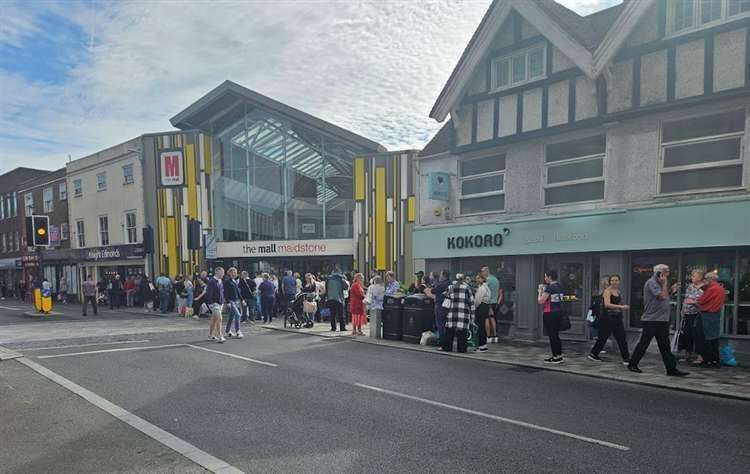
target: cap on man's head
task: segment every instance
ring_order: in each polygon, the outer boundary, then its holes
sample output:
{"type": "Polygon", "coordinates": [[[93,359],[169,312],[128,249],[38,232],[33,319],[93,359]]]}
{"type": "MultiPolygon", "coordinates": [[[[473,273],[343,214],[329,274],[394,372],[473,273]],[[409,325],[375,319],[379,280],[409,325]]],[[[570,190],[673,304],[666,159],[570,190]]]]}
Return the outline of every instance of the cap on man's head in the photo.
{"type": "Polygon", "coordinates": [[[416,276],[420,276],[420,277],[425,275],[425,273],[424,272],[420,270],[421,271],[416,272],[415,274],[416,276]]]}

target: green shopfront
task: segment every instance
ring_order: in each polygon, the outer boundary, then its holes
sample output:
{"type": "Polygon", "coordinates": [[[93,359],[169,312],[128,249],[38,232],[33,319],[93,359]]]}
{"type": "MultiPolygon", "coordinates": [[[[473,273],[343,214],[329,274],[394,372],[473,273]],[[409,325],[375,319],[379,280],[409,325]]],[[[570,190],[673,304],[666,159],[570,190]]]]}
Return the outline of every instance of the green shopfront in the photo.
{"type": "MultiPolygon", "coordinates": [[[[642,288],[654,265],[664,263],[671,267],[673,280],[687,286],[692,269],[716,270],[728,294],[722,314],[723,337],[737,340],[735,345],[741,352],[750,352],[750,200],[745,199],[725,202],[685,204],[637,209],[623,209],[555,216],[513,219],[490,224],[452,225],[418,228],[414,233],[414,252],[417,263],[430,272],[447,269],[453,274],[460,272],[474,274],[483,266],[488,265],[501,282],[501,299],[498,316],[503,334],[516,339],[535,340],[543,337],[540,310],[536,303],[537,288],[546,269],[557,269],[565,291],[565,302],[571,315],[572,329],[565,333],[565,338],[583,340],[591,336],[585,320],[592,296],[599,290],[601,278],[617,273],[623,280],[622,292],[631,308],[626,325],[632,333],[638,331],[643,305],[642,288]]],[[[678,324],[683,295],[677,294],[672,301],[672,328],[678,324]]]]}

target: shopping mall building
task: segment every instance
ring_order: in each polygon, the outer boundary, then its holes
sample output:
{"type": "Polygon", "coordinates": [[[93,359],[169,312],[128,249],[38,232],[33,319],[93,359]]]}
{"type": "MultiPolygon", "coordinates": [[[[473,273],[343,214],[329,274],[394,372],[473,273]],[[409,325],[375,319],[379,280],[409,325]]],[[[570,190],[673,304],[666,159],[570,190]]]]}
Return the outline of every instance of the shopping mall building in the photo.
{"type": "MultiPolygon", "coordinates": [[[[503,289],[499,315],[504,333],[517,339],[543,340],[542,315],[535,298],[546,269],[558,269],[573,327],[564,337],[583,340],[591,335],[585,319],[592,296],[599,291],[601,276],[621,275],[624,299],[631,307],[625,323],[633,339],[638,335],[643,307],[642,288],[656,263],[669,264],[672,282],[688,283],[691,269],[716,270],[728,296],[722,312],[722,336],[742,352],[750,352],[750,152],[750,33],[749,12],[729,8],[707,25],[690,16],[678,22],[672,10],[678,2],[650,1],[627,2],[582,18],[555,2],[494,1],[433,107],[431,116],[439,121],[450,118],[417,159],[418,222],[414,232],[414,250],[418,268],[474,273],[487,264],[497,276],[503,289]]],[[[672,323],[675,327],[683,302],[679,292],[672,297],[672,323]]]]}

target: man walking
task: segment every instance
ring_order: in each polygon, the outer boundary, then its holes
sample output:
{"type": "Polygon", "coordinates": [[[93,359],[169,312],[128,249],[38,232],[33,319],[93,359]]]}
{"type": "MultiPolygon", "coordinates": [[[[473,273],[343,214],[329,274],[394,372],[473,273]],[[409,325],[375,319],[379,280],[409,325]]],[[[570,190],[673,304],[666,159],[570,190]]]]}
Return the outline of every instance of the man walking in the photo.
{"type": "Polygon", "coordinates": [[[338,320],[341,333],[346,330],[346,322],[344,314],[344,305],[345,299],[344,294],[347,284],[343,276],[339,272],[336,268],[333,274],[330,275],[326,281],[326,290],[327,306],[330,311],[330,315],[331,331],[336,331],[336,323],[338,320]]]}
{"type": "Polygon", "coordinates": [[[659,264],[654,267],[654,275],[644,284],[644,311],[641,319],[643,326],[640,340],[633,353],[628,368],[631,372],[641,373],[638,364],[649,346],[652,338],[656,338],[659,350],[668,376],[684,376],[689,374],[676,368],[676,359],[670,350],[669,331],[670,305],[667,283],[670,272],[669,266],[663,264],[659,264]]]}
{"type": "Polygon", "coordinates": [[[87,307],[89,302],[91,303],[93,310],[94,315],[98,315],[97,306],[97,284],[93,279],[92,275],[88,275],[87,280],[83,283],[82,288],[83,295],[84,299],[83,303],[82,314],[84,317],[87,316],[87,307]]]}
{"type": "Polygon", "coordinates": [[[222,311],[225,300],[224,295],[224,288],[223,283],[224,269],[221,267],[216,267],[212,278],[208,280],[205,296],[205,302],[209,309],[211,314],[208,340],[215,340],[221,343],[225,342],[225,337],[221,334],[222,316],[222,311]]]}
{"type": "Polygon", "coordinates": [[[170,279],[164,273],[160,273],[162,274],[157,278],[156,282],[156,286],[158,291],[159,301],[160,310],[162,314],[166,314],[168,309],[171,292],[172,284],[170,279]]]}
{"type": "Polygon", "coordinates": [[[228,321],[225,332],[226,337],[236,337],[240,339],[244,337],[240,329],[241,309],[241,298],[239,286],[239,282],[237,276],[237,269],[234,267],[230,267],[227,272],[228,276],[224,281],[224,298],[228,305],[229,313],[228,321]],[[234,332],[231,331],[231,326],[234,321],[234,332]]]}

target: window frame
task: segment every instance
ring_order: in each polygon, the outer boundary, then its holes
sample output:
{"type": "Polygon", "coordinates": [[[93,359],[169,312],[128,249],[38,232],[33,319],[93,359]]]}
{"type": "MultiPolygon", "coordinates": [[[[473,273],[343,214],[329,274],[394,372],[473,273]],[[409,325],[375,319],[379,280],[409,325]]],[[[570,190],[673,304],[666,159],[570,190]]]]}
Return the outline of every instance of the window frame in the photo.
{"type": "Polygon", "coordinates": [[[29,216],[35,215],[34,214],[34,205],[33,192],[27,192],[29,193],[24,193],[24,209],[26,214],[24,215],[29,216]]]}
{"type": "Polygon", "coordinates": [[[128,210],[124,212],[124,240],[126,244],[131,244],[138,243],[137,224],[137,210],[128,210]],[[133,225],[131,228],[128,224],[128,215],[133,214],[133,225]],[[133,233],[133,240],[130,239],[130,233],[131,229],[133,233]]]}
{"type": "Polygon", "coordinates": [[[51,184],[50,186],[43,188],[42,192],[43,212],[45,213],[49,213],[53,212],[54,208],[54,188],[51,184]],[[49,190],[49,196],[50,198],[48,202],[47,197],[46,195],[49,190]]]}
{"type": "Polygon", "coordinates": [[[537,43],[524,49],[520,49],[511,53],[491,59],[489,63],[490,65],[490,93],[506,90],[530,83],[546,79],[549,73],[547,70],[547,45],[545,41],[541,43],[537,43]],[[542,71],[541,75],[531,78],[529,75],[530,64],[529,57],[531,52],[542,49],[542,71]],[[515,82],[513,80],[513,60],[517,57],[522,55],[525,57],[525,76],[524,80],[515,82]],[[508,84],[503,86],[497,85],[496,69],[496,64],[503,62],[508,60],[508,84]]]}
{"type": "Polygon", "coordinates": [[[134,167],[133,163],[130,163],[122,165],[123,177],[123,185],[127,185],[134,184],[134,167]],[[127,169],[131,170],[129,174],[126,173],[126,169],[127,169]]]}
{"type": "Polygon", "coordinates": [[[59,183],[58,188],[58,197],[60,201],[64,201],[67,200],[67,182],[64,181],[59,183]]]}
{"type": "Polygon", "coordinates": [[[85,233],[86,235],[85,228],[85,219],[78,219],[74,222],[76,222],[76,241],[78,245],[78,248],[86,248],[85,233]]]}
{"type": "Polygon", "coordinates": [[[607,179],[606,181],[608,161],[607,159],[608,151],[608,138],[606,132],[602,133],[553,142],[544,144],[544,150],[542,158],[542,193],[541,200],[542,208],[551,208],[575,206],[583,204],[601,203],[606,201],[607,191],[607,179]],[[584,155],[551,162],[547,163],[547,151],[549,146],[598,136],[603,135],[605,140],[603,153],[584,155]],[[595,182],[603,182],[603,189],[602,198],[597,199],[551,204],[546,204],[546,197],[547,189],[551,189],[595,182]],[[602,159],[602,173],[601,177],[587,178],[566,181],[550,184],[548,182],[548,172],[549,168],[576,163],[580,163],[602,159]]]}
{"type": "Polygon", "coordinates": [[[501,152],[461,158],[457,160],[457,179],[458,183],[457,210],[457,215],[463,217],[490,214],[504,213],[506,206],[505,198],[507,165],[507,153],[504,151],[501,152]],[[502,170],[464,176],[461,174],[461,165],[466,162],[476,160],[489,158],[503,156],[503,160],[505,165],[502,170]],[[461,201],[472,199],[496,196],[504,196],[503,209],[470,213],[461,213],[461,201]],[[493,191],[463,195],[463,181],[489,177],[499,176],[502,175],[503,185],[501,191],[493,191]]]}
{"type": "Polygon", "coordinates": [[[102,172],[96,174],[97,186],[97,192],[107,191],[107,175],[106,170],[102,172]],[[103,177],[102,181],[99,177],[103,177]]]}
{"type": "Polygon", "coordinates": [[[108,215],[99,215],[97,217],[99,244],[101,246],[110,246],[110,235],[108,215]],[[106,229],[103,228],[102,223],[103,218],[106,225],[106,229]],[[105,241],[105,235],[106,237],[106,244],[105,241]]]}
{"type": "Polygon", "coordinates": [[[696,137],[663,143],[664,130],[665,126],[671,123],[697,118],[729,114],[741,110],[745,113],[745,125],[747,121],[747,109],[741,108],[689,115],[667,120],[662,120],[659,129],[659,155],[657,169],[657,190],[656,197],[665,197],[699,193],[699,194],[743,190],[747,188],[744,158],[746,151],[746,140],[747,126],[741,131],[701,137],[696,137]],[[740,186],[729,186],[713,188],[702,188],[671,192],[662,192],[662,175],[665,174],[706,169],[712,169],[738,165],[742,166],[741,181],[740,186]],[[740,156],[735,160],[724,160],[705,163],[668,167],[664,168],[665,150],[674,147],[727,140],[735,138],[740,138],[740,156]]]}
{"type": "Polygon", "coordinates": [[[82,179],[78,178],[73,180],[74,196],[75,197],[81,197],[83,194],[83,186],[82,179]]]}
{"type": "Polygon", "coordinates": [[[732,15],[729,14],[729,6],[730,0],[721,0],[721,14],[719,18],[705,23],[701,23],[702,0],[692,0],[693,6],[693,17],[692,26],[677,30],[674,29],[675,11],[676,0],[668,0],[667,7],[667,18],[666,22],[667,26],[668,37],[678,36],[706,28],[710,28],[719,24],[743,18],[750,17],[750,11],[737,13],[732,15]]]}
{"type": "Polygon", "coordinates": [[[61,241],[64,241],[69,240],[70,234],[69,224],[68,222],[64,222],[60,224],[60,237],[61,241]]]}

